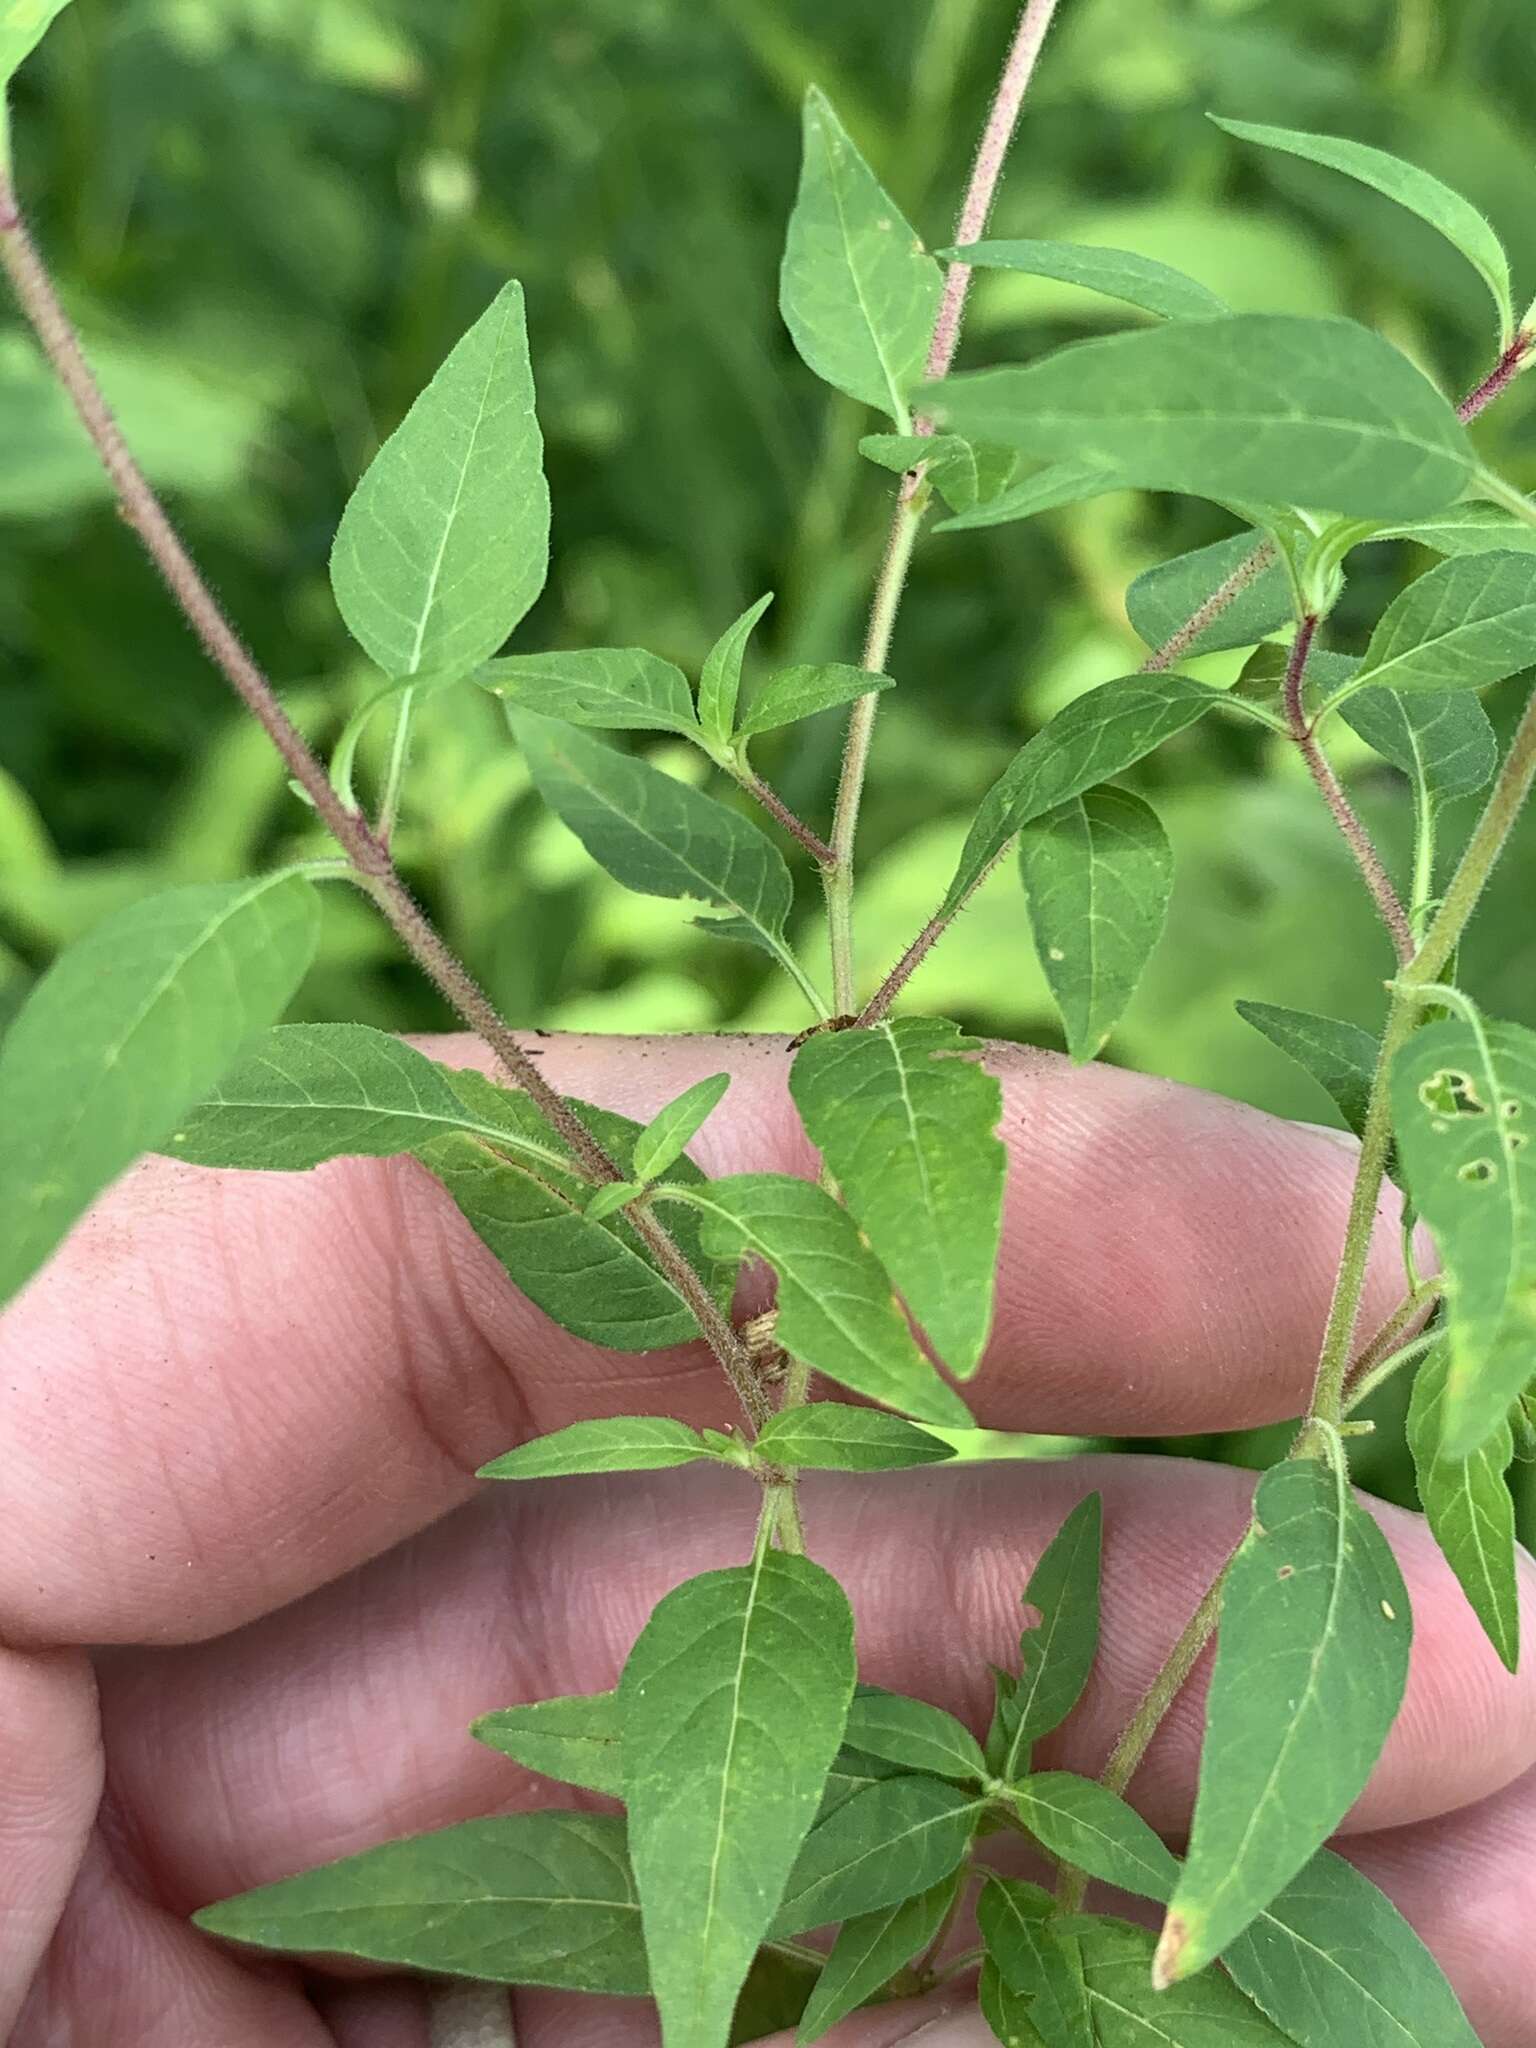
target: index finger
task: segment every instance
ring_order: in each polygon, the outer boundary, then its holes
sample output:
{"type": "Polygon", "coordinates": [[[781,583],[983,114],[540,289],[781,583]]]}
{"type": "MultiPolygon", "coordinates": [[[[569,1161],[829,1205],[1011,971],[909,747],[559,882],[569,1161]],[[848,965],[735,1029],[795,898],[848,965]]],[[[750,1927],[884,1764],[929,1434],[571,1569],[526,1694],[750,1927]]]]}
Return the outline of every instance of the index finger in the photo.
{"type": "MultiPolygon", "coordinates": [[[[210,1172],[151,1158],[109,1193],[0,1323],[0,1459],[10,1478],[9,1542],[0,1561],[0,1637],[16,1644],[198,1639],[282,1604],[420,1528],[467,1495],[476,1466],[509,1445],[588,1415],[656,1410],[719,1426],[736,1419],[721,1374],[700,1345],[631,1358],[570,1338],[519,1295],[434,1181],[410,1161],[341,1160],[304,1176],[210,1172]]],[[[1010,1170],[993,1345],[967,1397],[987,1425],[1052,1432],[1172,1433],[1246,1426],[1294,1415],[1305,1403],[1354,1173],[1352,1143],[1180,1085],[1001,1045],[988,1055],[1003,1083],[1010,1170]]],[[[708,1172],[815,1170],[789,1101],[782,1038],[540,1039],[539,1054],[560,1089],[644,1117],[695,1079],[728,1068],[734,1085],[692,1149],[708,1172]]],[[[1401,1290],[1394,1212],[1382,1214],[1361,1328],[1380,1322],[1401,1290]]],[[[448,1062],[486,1064],[478,1044],[458,1037],[434,1048],[448,1062]]]]}

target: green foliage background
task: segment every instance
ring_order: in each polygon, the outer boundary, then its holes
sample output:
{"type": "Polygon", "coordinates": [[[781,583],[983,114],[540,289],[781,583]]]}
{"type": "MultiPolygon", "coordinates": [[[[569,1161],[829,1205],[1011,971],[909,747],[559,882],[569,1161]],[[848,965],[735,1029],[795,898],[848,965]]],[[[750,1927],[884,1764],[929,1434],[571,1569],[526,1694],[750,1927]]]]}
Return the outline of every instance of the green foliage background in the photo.
{"type": "MultiPolygon", "coordinates": [[[[325,580],[328,544],[349,489],[422,382],[509,274],[525,282],[556,516],[551,583],[513,648],[640,644],[694,669],[714,637],[761,590],[776,590],[755,657],[776,663],[854,658],[894,481],[856,453],[872,421],[797,365],[775,310],[776,267],[797,164],[799,97],[818,80],[907,213],[942,246],[1013,1],[750,0],[74,0],[20,83],[15,117],[19,184],[128,429],[227,603],[312,737],[331,738],[371,682],[345,641],[325,580]]],[[[1204,110],[1369,139],[1435,171],[1482,205],[1536,289],[1536,39],[1520,0],[1065,0],[1005,185],[994,232],[1108,242],[1176,262],[1241,310],[1343,311],[1373,323],[1457,391],[1489,367],[1484,288],[1430,231],[1348,180],[1231,141],[1204,110]]],[[[230,879],[314,841],[306,815],[164,601],[14,317],[0,313],[0,1020],[56,951],[110,907],[176,881],[230,879]]],[[[897,639],[865,811],[860,944],[867,973],[884,967],[933,906],[977,797],[1025,735],[1076,693],[1138,664],[1122,593],[1141,568],[1231,530],[1209,505],[1120,494],[1010,528],[925,539],[897,639]]],[[[1140,778],[1171,831],[1179,870],[1166,939],[1107,1055],[1302,1117],[1335,1121],[1324,1096],[1234,1014],[1239,996],[1379,1023],[1389,954],[1300,763],[1264,734],[1209,721],[1160,752],[1140,778]]],[[[422,706],[398,849],[410,877],[513,1022],[608,1029],[799,1028],[802,1007],[757,954],[698,933],[685,906],[620,891],[538,805],[492,701],[462,690],[422,706]]],[[[911,999],[980,1031],[1060,1043],[1011,868],[1004,868],[915,980],[911,999]]],[[[446,1020],[362,904],[331,889],[321,954],[294,1015],[423,1028],[446,1020]]],[[[1495,1015],[1536,1023],[1536,820],[1526,823],[1468,943],[1467,983],[1495,1015]]],[[[1137,315],[1045,280],[997,275],[980,280],[966,361],[1024,356],[1137,315]]],[[[812,821],[825,820],[840,742],[836,715],[758,744],[758,763],[812,821]]],[[[1476,430],[1489,455],[1525,488],[1536,484],[1536,376],[1516,386],[1476,430]]],[[[1362,552],[1332,642],[1352,649],[1415,563],[1401,545],[1362,552]]],[[[1384,844],[1404,854],[1407,792],[1341,729],[1338,760],[1384,844]]],[[[1395,1431],[1361,1459],[1362,1477],[1400,1495],[1408,1482],[1395,1431]]],[[[1528,682],[1491,694],[1502,729],[1528,682]]],[[[701,766],[681,744],[656,756],[687,775],[701,766]]],[[[1193,671],[1223,678],[1241,657],[1215,656],[1193,671]]]]}

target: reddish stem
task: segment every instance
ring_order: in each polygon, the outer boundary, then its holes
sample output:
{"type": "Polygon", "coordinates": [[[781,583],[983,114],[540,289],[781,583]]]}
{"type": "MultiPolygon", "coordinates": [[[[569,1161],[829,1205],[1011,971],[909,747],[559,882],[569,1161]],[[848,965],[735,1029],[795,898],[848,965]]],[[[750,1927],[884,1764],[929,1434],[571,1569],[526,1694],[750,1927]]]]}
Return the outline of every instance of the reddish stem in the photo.
{"type": "Polygon", "coordinates": [[[1536,336],[1523,331],[1518,333],[1489,373],[1457,406],[1457,417],[1465,424],[1477,418],[1485,408],[1503,393],[1527,365],[1536,340],[1536,336]]]}

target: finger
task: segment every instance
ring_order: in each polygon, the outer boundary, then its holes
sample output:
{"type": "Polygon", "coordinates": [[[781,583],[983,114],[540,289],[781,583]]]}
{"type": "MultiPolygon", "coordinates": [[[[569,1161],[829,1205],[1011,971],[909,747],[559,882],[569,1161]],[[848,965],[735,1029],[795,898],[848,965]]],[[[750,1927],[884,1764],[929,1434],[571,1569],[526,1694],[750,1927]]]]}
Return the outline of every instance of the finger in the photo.
{"type": "MultiPolygon", "coordinates": [[[[23,1643],[191,1639],[219,1632],[322,1583],[464,1499],[476,1464],[527,1435],[591,1414],[657,1408],[720,1425],[733,1418],[721,1375],[698,1347],[635,1360],[568,1338],[516,1293],[436,1184],[410,1162],[345,1161],[303,1176],[212,1174],[151,1159],[111,1192],[0,1326],[0,1461],[8,1476],[8,1541],[0,1558],[0,1634],[23,1643]]],[[[1354,1162],[1347,1144],[1194,1090],[1013,1048],[996,1049],[1012,1160],[995,1343],[973,1395],[979,1416],[1002,1427],[1168,1432],[1258,1422],[1299,1411],[1322,1327],[1354,1162]]],[[[701,1074],[729,1067],[734,1087],[696,1148],[709,1170],[811,1169],[787,1100],[785,1047],[780,1039],[543,1040],[545,1069],[560,1087],[643,1116],[701,1074]]],[[[1400,1286],[1389,1203],[1364,1322],[1383,1318],[1400,1286]]]]}
{"type": "MultiPolygon", "coordinates": [[[[127,1830],[144,1841],[166,1905],[181,1911],[382,1840],[497,1810],[571,1801],[572,1796],[465,1738],[466,1723],[497,1705],[611,1686],[654,1601],[687,1574],[738,1561],[749,1552],[755,1503],[747,1482],[705,1472],[507,1488],[310,1600],[205,1650],[118,1653],[101,1670],[114,1797],[127,1830]],[[169,1810],[163,1796],[165,1757],[177,1758],[178,1799],[169,1810]]],[[[1106,1524],[1103,1648],[1081,1705],[1041,1761],[1096,1775],[1170,1646],[1247,1520],[1253,1475],[1184,1461],[1122,1456],[1030,1466],[934,1470],[894,1483],[806,1485],[812,1549],[850,1588],[864,1677],[949,1707],[981,1734],[991,1708],[989,1662],[1017,1668],[1021,1594],[1035,1559],[1068,1510],[1093,1486],[1103,1491],[1106,1524]]],[[[1419,1517],[1378,1506],[1406,1574],[1417,1624],[1406,1706],[1351,1827],[1398,1825],[1481,1798],[1536,1764],[1536,1672],[1512,1678],[1496,1660],[1419,1517]]],[[[1190,1814],[1204,1711],[1197,1684],[1170,1715],[1134,1785],[1136,1804],[1164,1832],[1180,1833],[1190,1814]]]]}
{"type": "Polygon", "coordinates": [[[0,1649],[0,1912],[0,2039],[6,2041],[75,1878],[95,1815],[103,1774],[94,1680],[82,1653],[61,1651],[28,1656],[0,1649]]]}

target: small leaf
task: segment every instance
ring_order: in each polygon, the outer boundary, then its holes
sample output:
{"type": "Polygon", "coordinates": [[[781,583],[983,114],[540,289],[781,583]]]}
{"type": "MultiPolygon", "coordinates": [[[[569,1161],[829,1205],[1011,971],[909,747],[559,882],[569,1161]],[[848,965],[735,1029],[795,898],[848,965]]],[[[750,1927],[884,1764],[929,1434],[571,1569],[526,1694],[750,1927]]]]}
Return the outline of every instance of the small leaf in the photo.
{"type": "Polygon", "coordinates": [[[1380,336],[1349,321],[1266,314],[1246,314],[1139,329],[1074,344],[1030,363],[968,373],[920,389],[914,399],[941,430],[1017,448],[1043,460],[1068,459],[1103,471],[1119,487],[1186,492],[1223,502],[1294,503],[1380,521],[1420,517],[1452,503],[1474,469],[1470,443],[1451,406],[1411,363],[1380,336]]]}
{"type": "MultiPolygon", "coordinates": [[[[1293,2048],[1289,2038],[1272,2025],[1224,1975],[1213,1970],[1164,1990],[1153,1989],[1151,1973],[1154,1939],[1146,1930],[1118,1920],[1094,1917],[1055,1922],[1052,1939],[1073,1941],[1081,1960],[1096,2048],[1293,2048]]],[[[1336,2048],[1358,2048],[1353,2038],[1335,2035],[1336,2048]]]]}
{"type": "Polygon", "coordinates": [[[722,1073],[700,1080],[664,1106],[635,1139],[631,1165],[637,1178],[645,1183],[658,1178],[681,1156],[730,1087],[730,1075],[722,1073]]]}
{"type": "Polygon", "coordinates": [[[965,1856],[985,1804],[976,1795],[927,1775],[885,1777],[857,1792],[819,1822],[800,1853],[770,1933],[776,1939],[880,1909],[928,1890],[956,1871],[965,1856]]]}
{"type": "Polygon", "coordinates": [[[608,1182],[595,1188],[585,1202],[582,1213],[591,1220],[600,1221],[613,1215],[646,1192],[643,1183],[636,1181],[608,1182]]]}
{"type": "Polygon", "coordinates": [[[1443,1264],[1450,1355],[1440,1409],[1441,1455],[1468,1458],[1504,1428],[1508,1410],[1530,1380],[1536,1336],[1536,1035],[1520,1026],[1458,1017],[1435,1022],[1416,1033],[1394,1062],[1392,1097],[1397,1144],[1410,1192],[1436,1240],[1443,1264]]]}
{"type": "Polygon", "coordinates": [[[870,1686],[859,1687],[849,1712],[844,1742],[862,1753],[942,1778],[976,1782],[988,1775],[980,1746],[956,1718],[931,1704],[870,1686]]]}
{"type": "Polygon", "coordinates": [[[832,1947],[802,2018],[798,2039],[807,2046],[880,1991],[897,1972],[925,1951],[937,1935],[954,1903],[960,1881],[958,1874],[907,1900],[846,1921],[832,1947]]]}
{"type": "Polygon", "coordinates": [[[541,593],[548,565],[549,509],[520,284],[511,281],[465,334],[370,465],[344,511],[331,556],[332,588],[348,630],[377,665],[392,678],[470,671],[497,649],[541,593]]]}
{"type": "Polygon", "coordinates": [[[1457,2048],[1477,2048],[1477,2036],[1431,1954],[1389,1900],[1347,1861],[1321,1850],[1248,1930],[1226,1948],[1222,1962],[1234,1981],[1301,2048],[1457,2048]]]}
{"type": "Polygon", "coordinates": [[[311,963],[319,930],[319,899],[313,883],[292,872],[232,883],[181,888],[146,898],[106,918],[63,953],[30,991],[0,1048],[0,1302],[10,1297],[43,1264],[90,1202],[146,1149],[161,1144],[251,1038],[281,1014],[311,963]]]}
{"type": "MultiPolygon", "coordinates": [[[[6,86],[70,0],[0,0],[0,100],[4,99],[6,86]]],[[[0,141],[4,135],[4,120],[0,115],[0,141]]]]}
{"type": "Polygon", "coordinates": [[[1030,1774],[1013,1791],[1020,1818],[1045,1848],[1061,1862],[1120,1889],[1163,1902],[1171,1896],[1178,1874],[1178,1863],[1154,1831],[1131,1807],[1100,1783],[1066,1772],[1030,1774]]]}
{"type": "Polygon", "coordinates": [[[727,745],[733,733],[745,651],[753,629],[771,602],[774,593],[768,592],[747,609],[717,641],[706,656],[701,672],[698,695],[698,717],[707,739],[718,748],[727,745]]]}
{"type": "MultiPolygon", "coordinates": [[[[1263,536],[1251,530],[1160,564],[1137,577],[1126,593],[1126,609],[1131,623],[1149,649],[1163,647],[1263,544],[1263,536]]],[[[1280,559],[1272,559],[1190,643],[1185,658],[1255,644],[1293,621],[1293,601],[1290,580],[1280,559]]]]}
{"type": "Polygon", "coordinates": [[[1000,1085],[978,1062],[963,1056],[982,1047],[943,1019],[903,1019],[864,1029],[819,1034],[806,1041],[793,1062],[789,1084],[797,1110],[852,1214],[944,1362],[961,1378],[977,1370],[990,1326],[1008,1157],[995,1132],[1002,1109],[1000,1085]]]}
{"type": "MultiPolygon", "coordinates": [[[[1030,2001],[1013,1991],[1004,1980],[996,1964],[989,1955],[982,1963],[977,1990],[979,2009],[996,2038],[1006,2048],[1048,2048],[1030,2017],[1030,2001]]],[[[1079,2035],[1080,2043],[1087,2035],[1079,2035]]]]}
{"type": "Polygon", "coordinates": [[[1006,1709],[1012,1737],[1002,1775],[1016,1778],[1028,1746],[1059,1725],[1076,1705],[1091,1671],[1098,1645],[1100,1564],[1102,1541],[1102,1498],[1094,1492],[1075,1505],[1033,1569],[1024,1594],[1024,1604],[1038,1611],[1040,1621],[1026,1629],[1021,1639],[1022,1674],[1006,1709]]]}
{"type": "Polygon", "coordinates": [[[1281,1464],[1265,1474],[1256,1495],[1254,1518],[1227,1576],[1189,1850],[1163,1929],[1157,1964],[1164,1983],[1190,1978],[1248,1926],[1312,1857],[1362,1792],[1403,1699],[1412,1629],[1406,1592],[1393,1553],[1373,1519],[1355,1502],[1341,1473],[1310,1457],[1281,1464]]]}
{"type": "Polygon", "coordinates": [[[746,1252],[766,1261],[779,1276],[777,1340],[790,1355],[851,1390],[925,1420],[965,1427],[970,1419],[962,1401],[940,1377],[919,1348],[894,1299],[889,1280],[847,1211],[815,1184],[779,1175],[744,1175],[712,1181],[705,1188],[687,1190],[686,1199],[704,1215],[704,1244],[720,1259],[746,1252]]]}
{"type": "Polygon", "coordinates": [[[652,1982],[668,2048],[721,2048],[736,2000],[814,1819],[856,1683],[852,1618],[845,1595],[828,1573],[803,1558],[765,1549],[748,1565],[715,1571],[685,1582],[660,1601],[631,1653],[619,1684],[625,1795],[652,1982]]]}
{"type": "Polygon", "coordinates": [[[1008,1996],[1023,2002],[1046,2048],[1078,2048],[1094,2039],[1080,1952],[1075,1941],[1058,1939],[1055,1929],[1063,1923],[1053,1918],[1054,1901],[1036,1886],[1022,1882],[989,1877],[978,1900],[977,1917],[989,1960],[1008,1996]]]}
{"type": "Polygon", "coordinates": [[[1051,278],[1111,297],[1168,320],[1200,319],[1230,314],[1230,306],[1200,283],[1170,266],[1129,251],[1072,243],[1024,240],[986,240],[960,248],[938,252],[943,259],[963,262],[978,268],[1006,270],[1051,278]]]}
{"type": "Polygon", "coordinates": [[[527,1480],[605,1472],[667,1469],[714,1457],[698,1432],[680,1421],[658,1416],[632,1416],[579,1422],[527,1442],[481,1467],[475,1476],[485,1479],[527,1480]]]}
{"type": "Polygon", "coordinates": [[[1505,1667],[1513,1673],[1518,1669],[1520,1620],[1514,1502],[1505,1476],[1514,1454],[1514,1438],[1508,1422],[1501,1424],[1469,1458],[1459,1459],[1444,1455],[1442,1425],[1449,1359],[1444,1345],[1437,1346],[1417,1369],[1407,1423],[1420,1500],[1434,1536],[1505,1667]]]}
{"type": "Polygon", "coordinates": [[[469,1822],[376,1848],[205,1908],[193,1917],[203,1931],[262,1948],[354,1958],[481,1980],[635,1996],[648,1988],[639,1908],[622,1819],[563,1812],[538,1812],[469,1822]]]}
{"type": "Polygon", "coordinates": [[[1506,549],[1444,560],[1418,578],[1392,602],[1377,625],[1351,690],[1370,684],[1401,690],[1478,690],[1536,662],[1536,583],[1530,555],[1506,549]]]}
{"type": "Polygon", "coordinates": [[[1156,813],[1139,797],[1110,785],[1092,789],[1028,824],[1020,835],[1019,856],[1030,922],[1041,966],[1061,1012],[1069,1054],[1079,1063],[1097,1056],[1123,1013],[1160,938],[1173,883],[1173,852],[1156,813]]]}
{"type": "Polygon", "coordinates": [[[618,1695],[612,1691],[593,1695],[550,1699],[490,1712],[473,1723],[469,1732],[476,1740],[544,1776],[613,1797],[622,1797],[622,1768],[618,1695]]]}
{"type": "Polygon", "coordinates": [[[757,1440],[763,1456],[785,1467],[855,1471],[895,1470],[946,1461],[955,1456],[952,1447],[918,1426],[882,1411],[823,1401],[782,1411],[771,1418],[757,1440]]]}
{"type": "Polygon", "coordinates": [[[581,726],[615,729],[666,730],[697,741],[700,731],[687,678],[677,666],[641,649],[596,648],[504,657],[482,664],[474,679],[490,693],[505,700],[509,706],[581,726]]]}
{"type": "Polygon", "coordinates": [[[942,290],[941,271],[859,154],[824,95],[813,87],[805,101],[803,158],[799,187],[789,224],[780,280],[780,311],[802,359],[825,383],[889,415],[901,431],[908,427],[908,392],[922,373],[942,290]]]}
{"type": "Polygon", "coordinates": [[[995,494],[980,498],[976,503],[935,524],[934,532],[948,532],[986,528],[1030,518],[1037,514],[1090,500],[1119,488],[1118,479],[1100,467],[1066,459],[1038,469],[995,494]]]}
{"type": "Polygon", "coordinates": [[[1133,675],[1103,684],[1070,703],[1023,747],[982,800],[939,915],[953,914],[1021,828],[1134,764],[1224,700],[1227,693],[1176,674],[1133,675]]]}
{"type": "Polygon", "coordinates": [[[1239,1015],[1306,1071],[1329,1095],[1347,1126],[1358,1137],[1363,1130],[1380,1052],[1379,1041],[1369,1032],[1353,1024],[1286,1007],[1241,1000],[1234,1005],[1239,1015]]]}
{"type": "Polygon", "coordinates": [[[1501,344],[1511,340],[1514,324],[1508,257],[1490,224],[1470,202],[1433,175],[1378,148],[1343,138],[1213,117],[1216,125],[1238,138],[1337,170],[1385,195],[1432,226],[1462,254],[1487,284],[1498,310],[1501,344]]]}
{"type": "Polygon", "coordinates": [[[958,513],[998,494],[1012,482],[1019,460],[1015,451],[974,445],[957,436],[875,434],[860,439],[860,452],[878,465],[901,475],[926,464],[926,478],[948,506],[958,513]]]}
{"type": "Polygon", "coordinates": [[[740,740],[790,724],[871,693],[893,687],[893,679],[848,664],[826,663],[794,666],[777,672],[751,695],[735,731],[740,740]]]}
{"type": "Polygon", "coordinates": [[[1478,791],[1491,780],[1498,764],[1498,743],[1491,721],[1476,696],[1460,692],[1427,690],[1401,691],[1369,687],[1350,697],[1343,709],[1344,720],[1372,747],[1425,791],[1433,805],[1478,791]]]}

